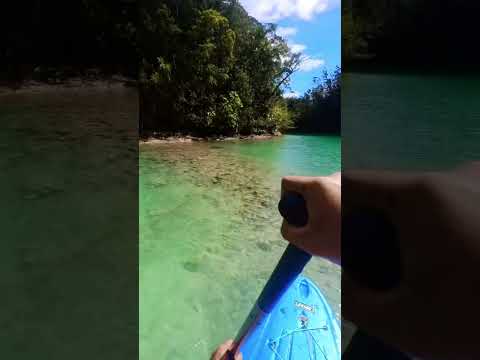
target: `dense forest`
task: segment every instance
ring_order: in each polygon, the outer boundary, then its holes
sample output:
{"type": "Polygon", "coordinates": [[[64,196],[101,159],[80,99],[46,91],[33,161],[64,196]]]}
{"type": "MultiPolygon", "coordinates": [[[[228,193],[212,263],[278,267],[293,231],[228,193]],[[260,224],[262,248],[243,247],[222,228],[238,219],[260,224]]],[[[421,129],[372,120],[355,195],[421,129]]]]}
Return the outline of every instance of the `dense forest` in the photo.
{"type": "Polygon", "coordinates": [[[480,58],[480,49],[474,45],[478,40],[477,19],[480,9],[479,1],[461,0],[456,1],[444,0],[344,0],[342,4],[342,61],[344,70],[349,71],[363,67],[381,69],[409,68],[424,72],[438,69],[459,71],[468,67],[470,71],[472,66],[477,69],[480,58]]]}
{"type": "Polygon", "coordinates": [[[262,24],[248,15],[238,0],[146,0],[96,1],[92,0],[52,1],[31,0],[28,4],[16,2],[8,11],[1,12],[0,80],[11,84],[32,79],[56,84],[71,77],[102,78],[118,73],[136,81],[140,94],[140,132],[144,134],[161,133],[177,133],[201,136],[222,135],[230,136],[281,132],[291,130],[340,132],[339,71],[316,80],[315,87],[299,99],[284,99],[283,93],[288,86],[292,75],[300,68],[302,55],[291,51],[285,40],[276,34],[276,25],[262,24]]]}
{"type": "Polygon", "coordinates": [[[152,9],[144,8],[147,21],[145,29],[149,36],[139,36],[148,43],[156,43],[155,48],[141,45],[143,63],[140,77],[146,98],[151,98],[151,108],[144,106],[142,130],[152,130],[190,132],[201,135],[222,134],[227,135],[248,134],[281,130],[290,126],[290,117],[282,97],[282,87],[288,83],[290,76],[300,64],[300,54],[293,54],[283,39],[276,35],[274,25],[264,26],[249,16],[237,0],[223,1],[187,1],[165,0],[159,8],[157,1],[151,1],[152,9]]]}

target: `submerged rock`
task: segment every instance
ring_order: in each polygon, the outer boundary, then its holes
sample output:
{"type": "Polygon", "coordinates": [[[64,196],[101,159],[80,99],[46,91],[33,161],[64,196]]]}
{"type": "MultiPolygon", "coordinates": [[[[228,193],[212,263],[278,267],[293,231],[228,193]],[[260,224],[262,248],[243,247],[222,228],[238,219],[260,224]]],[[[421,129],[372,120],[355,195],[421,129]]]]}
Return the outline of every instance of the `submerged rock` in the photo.
{"type": "Polygon", "coordinates": [[[212,179],[212,183],[214,184],[217,184],[223,180],[220,176],[216,176],[212,179]]]}
{"type": "Polygon", "coordinates": [[[265,242],[257,242],[256,244],[258,248],[262,250],[262,251],[269,252],[270,252],[272,248],[271,245],[265,242]]]}
{"type": "Polygon", "coordinates": [[[188,261],[182,264],[184,269],[190,272],[191,272],[195,273],[200,271],[200,265],[198,262],[194,262],[188,261]]]}

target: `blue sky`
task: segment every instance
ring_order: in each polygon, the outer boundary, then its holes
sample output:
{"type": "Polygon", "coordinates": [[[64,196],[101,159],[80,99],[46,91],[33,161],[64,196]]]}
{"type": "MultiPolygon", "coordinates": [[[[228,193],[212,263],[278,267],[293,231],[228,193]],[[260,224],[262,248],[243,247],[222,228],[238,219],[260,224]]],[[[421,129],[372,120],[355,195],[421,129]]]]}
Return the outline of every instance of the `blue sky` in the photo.
{"type": "Polygon", "coordinates": [[[300,70],[292,76],[291,88],[292,94],[287,89],[286,96],[296,96],[301,95],[313,86],[313,78],[321,75],[324,69],[331,71],[341,64],[341,21],[340,0],[240,0],[247,11],[261,22],[269,22],[278,24],[277,33],[285,38],[292,49],[303,54],[304,59],[300,70]]]}

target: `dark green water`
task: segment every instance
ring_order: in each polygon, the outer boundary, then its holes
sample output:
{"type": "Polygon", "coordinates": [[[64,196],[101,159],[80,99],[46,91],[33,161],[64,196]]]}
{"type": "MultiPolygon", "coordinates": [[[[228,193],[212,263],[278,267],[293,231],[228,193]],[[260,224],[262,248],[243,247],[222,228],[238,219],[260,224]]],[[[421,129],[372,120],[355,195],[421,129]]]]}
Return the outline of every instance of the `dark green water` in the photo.
{"type": "Polygon", "coordinates": [[[480,159],[480,77],[432,75],[428,76],[411,75],[367,74],[344,74],[342,81],[342,136],[344,145],[342,151],[342,166],[344,170],[355,168],[372,169],[427,170],[447,169],[462,163],[480,159]]]}
{"type": "Polygon", "coordinates": [[[99,359],[103,358],[128,359],[137,356],[138,289],[137,262],[138,240],[138,139],[137,124],[138,104],[136,90],[117,85],[96,87],[45,87],[0,93],[0,226],[1,230],[0,271],[1,302],[0,315],[0,351],[2,359],[99,359]]]}
{"type": "MultiPolygon", "coordinates": [[[[153,144],[141,145],[140,160],[140,355],[142,360],[159,359],[206,359],[217,344],[234,336],[273,269],[286,245],[279,232],[281,220],[276,209],[279,197],[281,175],[325,175],[340,170],[340,137],[286,136],[279,139],[233,143],[153,144]]],[[[314,259],[305,271],[322,288],[335,311],[340,313],[340,273],[338,267],[320,259],[314,259]]]]}

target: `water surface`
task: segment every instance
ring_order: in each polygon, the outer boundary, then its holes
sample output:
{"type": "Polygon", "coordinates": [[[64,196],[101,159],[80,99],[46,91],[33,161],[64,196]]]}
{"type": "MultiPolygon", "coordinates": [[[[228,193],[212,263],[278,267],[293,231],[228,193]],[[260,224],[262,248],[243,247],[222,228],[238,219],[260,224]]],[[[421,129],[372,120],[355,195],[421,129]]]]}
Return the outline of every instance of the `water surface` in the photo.
{"type": "MultiPolygon", "coordinates": [[[[286,136],[272,140],[178,144],[141,144],[140,159],[140,356],[141,360],[160,359],[206,359],[217,344],[234,336],[273,269],[286,245],[279,232],[281,221],[277,208],[280,191],[280,180],[283,175],[325,175],[340,170],[340,139],[336,137],[306,136],[286,136]]],[[[305,271],[322,289],[335,311],[340,313],[340,268],[324,260],[314,258],[305,271]]]]}
{"type": "Polygon", "coordinates": [[[389,74],[369,74],[349,73],[343,75],[342,87],[342,135],[343,139],[342,164],[344,170],[355,168],[367,169],[428,170],[448,169],[468,161],[480,159],[480,77],[476,76],[469,77],[452,74],[447,75],[389,74]]]}
{"type": "Polygon", "coordinates": [[[138,98],[135,90],[112,84],[112,86],[42,87],[0,93],[0,171],[0,220],[2,248],[0,252],[0,282],[2,307],[0,311],[0,351],[4,359],[130,359],[138,355],[137,331],[138,327],[138,171],[138,134],[137,130],[138,98]]]}

